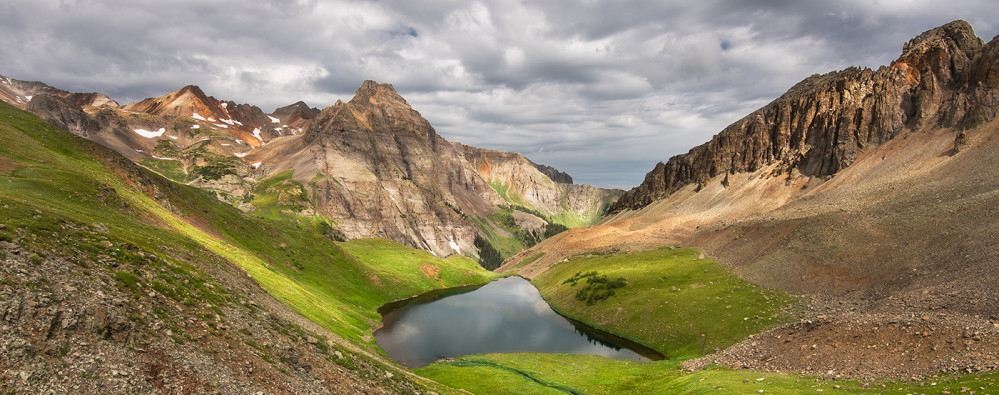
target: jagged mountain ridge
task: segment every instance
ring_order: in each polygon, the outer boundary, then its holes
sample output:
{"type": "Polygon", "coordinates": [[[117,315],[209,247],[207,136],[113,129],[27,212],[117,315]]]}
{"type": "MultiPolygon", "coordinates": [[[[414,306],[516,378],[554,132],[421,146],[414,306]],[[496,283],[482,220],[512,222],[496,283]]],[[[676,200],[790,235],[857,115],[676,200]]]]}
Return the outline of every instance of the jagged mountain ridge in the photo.
{"type": "MultiPolygon", "coordinates": [[[[254,206],[257,196],[272,192],[268,187],[258,188],[259,181],[292,170],[292,180],[279,184],[308,195],[306,200],[280,193],[276,203],[284,216],[317,217],[329,219],[345,238],[383,237],[442,255],[465,252],[474,255],[473,239],[485,229],[502,236],[508,234],[488,217],[507,203],[476,169],[389,85],[366,81],[349,103],[339,101],[321,112],[300,101],[265,115],[258,107],[213,98],[194,85],[168,94],[121,106],[114,103],[95,106],[68,92],[45,88],[24,105],[28,110],[65,129],[101,143],[176,180],[216,192],[218,197],[251,212],[266,208],[254,206]]],[[[605,191],[588,186],[562,184],[551,181],[545,173],[564,181],[571,181],[571,176],[518,155],[506,156],[531,171],[506,177],[503,182],[517,196],[528,196],[526,183],[543,185],[530,187],[533,195],[550,196],[546,203],[536,199],[516,204],[557,216],[529,220],[533,232],[552,219],[576,227],[594,222],[611,196],[605,191]]]]}
{"type": "Polygon", "coordinates": [[[808,78],[771,103],[727,127],[707,143],[657,165],[640,185],[629,191],[611,208],[611,212],[642,208],[690,184],[704,185],[712,177],[756,171],[768,165],[780,164],[774,175],[796,173],[804,176],[829,177],[851,164],[861,150],[879,145],[899,135],[904,129],[915,130],[931,126],[971,128],[994,117],[999,105],[994,87],[999,78],[996,63],[997,41],[984,45],[967,22],[956,21],[922,34],[905,44],[902,55],[889,66],[876,70],[853,68],[808,78]]]}

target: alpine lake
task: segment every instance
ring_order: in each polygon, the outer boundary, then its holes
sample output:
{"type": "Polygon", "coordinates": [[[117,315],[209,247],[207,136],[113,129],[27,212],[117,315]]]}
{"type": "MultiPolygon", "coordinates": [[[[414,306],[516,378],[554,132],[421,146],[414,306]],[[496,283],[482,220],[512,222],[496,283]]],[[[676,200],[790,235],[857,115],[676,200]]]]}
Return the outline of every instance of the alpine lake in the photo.
{"type": "Polygon", "coordinates": [[[440,290],[385,305],[378,312],[382,314],[383,327],[375,332],[377,344],[385,350],[390,358],[409,368],[423,367],[437,360],[473,354],[533,352],[582,354],[637,361],[647,361],[664,359],[660,353],[626,339],[603,332],[561,316],[550,307],[531,283],[521,277],[507,277],[483,285],[440,290]]]}

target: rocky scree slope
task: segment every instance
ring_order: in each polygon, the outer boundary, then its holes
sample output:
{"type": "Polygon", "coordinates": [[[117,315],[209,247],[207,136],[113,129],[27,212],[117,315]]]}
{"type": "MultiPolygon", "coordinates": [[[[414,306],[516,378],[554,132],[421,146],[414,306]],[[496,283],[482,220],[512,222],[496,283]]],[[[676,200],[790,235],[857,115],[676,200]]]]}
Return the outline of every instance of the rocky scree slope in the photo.
{"type": "Polygon", "coordinates": [[[905,44],[902,55],[889,66],[875,70],[854,68],[811,77],[799,83],[778,99],[729,126],[706,143],[656,166],[641,185],[627,192],[611,207],[610,212],[640,209],[690,184],[704,185],[712,177],[755,171],[772,164],[779,164],[773,175],[796,173],[804,176],[829,177],[853,163],[861,150],[880,145],[904,132],[937,127],[972,128],[993,118],[999,106],[996,85],[999,81],[999,42],[984,45],[967,22],[956,21],[922,34],[905,44]]]}

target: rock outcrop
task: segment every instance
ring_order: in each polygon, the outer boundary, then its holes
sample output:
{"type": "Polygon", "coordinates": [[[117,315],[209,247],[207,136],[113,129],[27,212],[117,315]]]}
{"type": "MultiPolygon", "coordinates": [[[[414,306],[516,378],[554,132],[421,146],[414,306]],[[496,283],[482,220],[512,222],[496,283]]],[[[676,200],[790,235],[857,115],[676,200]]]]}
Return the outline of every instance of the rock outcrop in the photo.
{"type": "Polygon", "coordinates": [[[994,118],[999,105],[999,92],[995,89],[999,79],[999,40],[984,45],[967,22],[956,21],[924,33],[905,44],[902,55],[890,65],[877,70],[853,68],[805,79],[779,98],[726,128],[708,142],[655,167],[640,185],[624,194],[611,208],[611,212],[640,209],[690,184],[703,185],[713,177],[756,171],[766,166],[780,164],[772,176],[797,174],[823,178],[830,177],[851,164],[861,150],[882,144],[906,132],[929,127],[947,127],[970,128],[994,118]]]}
{"type": "Polygon", "coordinates": [[[548,177],[553,181],[558,183],[569,184],[573,184],[573,178],[567,173],[560,171],[553,167],[546,165],[534,163],[532,162],[537,169],[539,171],[544,174],[548,177]]]}

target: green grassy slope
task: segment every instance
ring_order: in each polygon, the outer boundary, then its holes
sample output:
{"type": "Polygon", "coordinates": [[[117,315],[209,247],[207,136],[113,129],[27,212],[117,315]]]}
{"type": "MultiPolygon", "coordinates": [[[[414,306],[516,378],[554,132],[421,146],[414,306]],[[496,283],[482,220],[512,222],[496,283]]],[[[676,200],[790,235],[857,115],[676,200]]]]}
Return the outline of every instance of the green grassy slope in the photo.
{"type": "Polygon", "coordinates": [[[57,224],[67,221],[82,224],[98,223],[109,230],[110,235],[164,258],[175,253],[217,255],[240,266],[274,297],[335,333],[374,350],[369,334],[380,318],[375,310],[382,304],[436,288],[488,281],[496,276],[469,260],[458,258],[440,259],[388,241],[357,241],[338,245],[300,221],[278,221],[253,218],[215,199],[210,193],[169,181],[92,142],[71,135],[5,103],[0,103],[0,163],[6,163],[0,171],[0,199],[7,205],[0,213],[3,223],[44,248],[57,243],[72,249],[83,239],[67,239],[57,224]]]}
{"type": "Polygon", "coordinates": [[[769,373],[747,370],[735,370],[714,366],[693,373],[682,371],[675,362],[666,361],[650,363],[642,363],[579,355],[526,353],[522,354],[492,354],[465,357],[436,363],[416,370],[419,374],[444,384],[479,394],[546,394],[550,393],[593,394],[697,394],[705,393],[724,394],[773,393],[875,393],[900,394],[923,393],[966,393],[996,388],[999,373],[968,375],[946,375],[919,381],[901,381],[885,380],[870,382],[828,379],[820,377],[769,373]]]}
{"type": "Polygon", "coordinates": [[[683,359],[711,353],[717,348],[724,348],[750,335],[776,326],[791,319],[783,310],[794,299],[779,291],[764,289],[742,280],[710,259],[700,259],[697,249],[668,247],[652,251],[632,254],[605,253],[580,256],[552,268],[533,280],[544,298],[558,311],[573,318],[642,343],[674,359],[683,359]],[[577,281],[575,286],[564,282],[577,274],[592,271],[611,279],[623,278],[628,285],[616,290],[613,296],[590,305],[576,299],[576,294],[587,285],[586,280],[577,281]]]}

